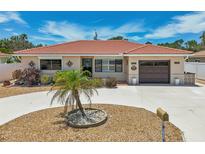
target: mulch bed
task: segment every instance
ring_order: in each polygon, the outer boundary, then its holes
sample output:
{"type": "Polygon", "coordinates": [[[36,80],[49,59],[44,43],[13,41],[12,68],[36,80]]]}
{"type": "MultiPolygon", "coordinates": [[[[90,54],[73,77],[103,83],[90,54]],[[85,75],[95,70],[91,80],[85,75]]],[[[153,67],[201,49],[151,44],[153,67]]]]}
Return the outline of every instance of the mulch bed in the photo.
{"type": "MultiPolygon", "coordinates": [[[[159,118],[153,113],[144,109],[140,108],[132,107],[117,105],[97,105],[95,104],[91,106],[106,111],[108,115],[108,119],[106,123],[100,126],[91,128],[82,129],[72,128],[66,125],[65,121],[60,114],[63,110],[62,107],[47,109],[27,114],[9,122],[1,126],[0,127],[0,141],[93,141],[126,141],[161,141],[161,123],[159,118]]],[[[166,130],[166,141],[182,141],[181,131],[175,126],[169,122],[165,122],[166,130]]]]}
{"type": "Polygon", "coordinates": [[[35,86],[31,87],[15,86],[11,86],[3,87],[1,83],[0,86],[0,98],[12,96],[23,94],[35,92],[45,91],[49,91],[51,88],[51,86],[35,86]]]}

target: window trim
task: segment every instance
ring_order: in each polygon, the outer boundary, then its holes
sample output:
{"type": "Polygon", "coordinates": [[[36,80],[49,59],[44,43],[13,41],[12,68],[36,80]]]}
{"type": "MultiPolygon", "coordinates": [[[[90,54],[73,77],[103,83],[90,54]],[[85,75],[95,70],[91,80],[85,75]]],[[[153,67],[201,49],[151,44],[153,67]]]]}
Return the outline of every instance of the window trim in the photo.
{"type": "Polygon", "coordinates": [[[116,73],[120,73],[123,72],[123,59],[115,59],[115,71],[116,73]],[[117,67],[116,64],[117,66],[116,62],[117,60],[121,61],[121,67],[122,65],[121,70],[122,71],[117,71],[117,67]]]}
{"type": "Polygon", "coordinates": [[[102,59],[95,59],[95,72],[102,72],[102,59]],[[100,65],[101,65],[100,71],[96,71],[96,61],[99,60],[100,61],[100,65]]]}
{"type": "MultiPolygon", "coordinates": [[[[39,58],[39,70],[44,71],[56,71],[63,70],[63,62],[62,58],[59,58],[55,57],[53,58],[39,58]],[[60,60],[61,62],[61,69],[57,70],[59,69],[55,70],[57,69],[45,69],[47,70],[41,69],[41,60],[52,60],[50,61],[55,60],[60,60]]],[[[51,62],[51,66],[52,68],[52,64],[51,62]]]]}
{"type": "Polygon", "coordinates": [[[106,58],[102,59],[98,58],[96,59],[95,60],[95,72],[98,73],[122,73],[123,71],[123,66],[124,68],[123,63],[123,59],[117,58],[119,59],[110,59],[112,58],[108,59],[110,58],[104,59],[106,58]],[[119,60],[122,62],[121,65],[121,71],[116,71],[116,61],[119,60]],[[96,62],[97,60],[101,61],[101,71],[96,71],[96,62]],[[104,66],[107,66],[108,67],[108,71],[103,71],[103,65],[103,60],[105,60],[109,62],[105,65],[104,66]],[[114,65],[114,71],[112,70],[110,70],[110,66],[113,66],[114,65]],[[110,65],[110,61],[114,61],[114,64],[111,64],[110,65]]]}

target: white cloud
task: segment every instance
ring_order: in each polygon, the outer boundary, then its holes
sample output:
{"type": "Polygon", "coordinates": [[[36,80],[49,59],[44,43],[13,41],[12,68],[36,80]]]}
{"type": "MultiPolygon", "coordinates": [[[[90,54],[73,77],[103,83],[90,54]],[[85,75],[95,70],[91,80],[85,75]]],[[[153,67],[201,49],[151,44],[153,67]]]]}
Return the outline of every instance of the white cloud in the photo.
{"type": "Polygon", "coordinates": [[[4,30],[8,32],[10,32],[14,30],[11,28],[5,28],[4,30]]]}
{"type": "Polygon", "coordinates": [[[172,18],[172,20],[169,24],[159,27],[151,33],[145,35],[145,38],[151,38],[155,39],[172,37],[176,36],[178,34],[193,33],[197,33],[201,32],[205,30],[205,12],[193,12],[195,13],[191,13],[180,16],[176,16],[172,18]]]}
{"type": "Polygon", "coordinates": [[[143,32],[144,30],[145,29],[141,27],[144,27],[140,24],[132,23],[128,23],[126,24],[125,24],[121,26],[116,29],[115,30],[116,33],[128,33],[139,32],[143,32]]]}
{"type": "Polygon", "coordinates": [[[19,33],[14,32],[11,34],[15,36],[19,35],[19,33]]]}
{"type": "MultiPolygon", "coordinates": [[[[110,27],[101,27],[97,28],[97,31],[99,35],[99,38],[103,39],[107,39],[113,37],[113,36],[117,36],[122,35],[120,36],[128,37],[129,32],[130,33],[143,32],[144,30],[144,29],[141,24],[132,23],[129,23],[122,25],[116,28],[110,27]]],[[[137,37],[138,36],[134,37],[137,38],[137,37]]]]}
{"type": "Polygon", "coordinates": [[[31,41],[36,40],[44,42],[51,41],[58,43],[67,41],[66,40],[65,38],[60,38],[49,36],[36,36],[32,35],[34,36],[30,36],[30,39],[33,40],[31,41]]]}
{"type": "Polygon", "coordinates": [[[99,19],[93,21],[90,23],[96,24],[94,23],[98,23],[104,20],[103,18],[99,18],[99,19]]]}
{"type": "MultiPolygon", "coordinates": [[[[107,39],[111,37],[121,35],[125,37],[130,33],[142,32],[144,29],[142,25],[137,23],[129,23],[122,25],[118,27],[107,27],[109,26],[103,27],[89,27],[80,25],[75,23],[71,23],[66,21],[61,22],[51,21],[47,21],[39,30],[39,32],[52,36],[55,36],[62,37],[67,41],[77,40],[92,39],[94,36],[94,31],[96,30],[98,34],[98,38],[101,39],[107,39]]],[[[138,36],[134,37],[137,38],[137,37],[138,36]]]]}
{"type": "Polygon", "coordinates": [[[142,37],[136,36],[131,36],[127,38],[131,40],[137,41],[141,39],[142,39],[142,37]]]}
{"type": "Polygon", "coordinates": [[[12,21],[14,21],[18,23],[25,24],[27,24],[26,21],[25,21],[21,18],[19,13],[17,12],[1,12],[0,15],[0,23],[4,23],[12,21]]]}
{"type": "Polygon", "coordinates": [[[65,38],[69,40],[74,40],[85,39],[88,34],[87,30],[80,26],[76,24],[67,22],[60,22],[58,23],[54,21],[47,21],[45,25],[39,29],[39,31],[46,34],[60,36],[65,38]]]}

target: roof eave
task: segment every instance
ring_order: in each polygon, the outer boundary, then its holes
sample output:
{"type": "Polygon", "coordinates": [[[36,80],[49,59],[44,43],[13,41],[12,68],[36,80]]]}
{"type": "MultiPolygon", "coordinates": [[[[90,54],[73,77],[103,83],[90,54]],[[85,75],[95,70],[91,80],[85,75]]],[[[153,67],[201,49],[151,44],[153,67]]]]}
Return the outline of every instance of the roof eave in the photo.
{"type": "Polygon", "coordinates": [[[28,53],[30,54],[25,53],[27,54],[23,53],[25,54],[20,53],[20,54],[17,53],[12,55],[17,56],[38,56],[36,57],[41,56],[123,56],[123,54],[122,53],[110,54],[47,54],[49,53],[43,54],[32,54],[28,53]]]}
{"type": "Polygon", "coordinates": [[[126,54],[123,56],[184,56],[182,57],[186,56],[184,57],[189,56],[192,54],[180,54],[182,53],[178,54],[179,53],[175,54],[126,54]]]}
{"type": "Polygon", "coordinates": [[[189,53],[183,54],[179,53],[181,54],[176,53],[178,54],[123,54],[119,53],[121,54],[117,53],[119,54],[13,54],[11,55],[18,56],[38,56],[36,57],[45,56],[51,56],[49,57],[54,56],[52,57],[59,56],[190,56],[193,54],[187,54],[189,53]]]}

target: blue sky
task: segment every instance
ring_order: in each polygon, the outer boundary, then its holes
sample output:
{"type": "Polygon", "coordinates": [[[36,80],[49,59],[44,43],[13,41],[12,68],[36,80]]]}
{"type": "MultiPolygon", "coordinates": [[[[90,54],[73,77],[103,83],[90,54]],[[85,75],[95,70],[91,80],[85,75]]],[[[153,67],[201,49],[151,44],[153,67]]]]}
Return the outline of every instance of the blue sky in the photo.
{"type": "Polygon", "coordinates": [[[140,43],[144,43],[147,41],[153,42],[154,44],[166,42],[171,42],[177,39],[191,40],[192,39],[199,41],[199,37],[204,30],[205,32],[205,12],[179,12],[175,11],[171,12],[127,12],[123,11],[117,12],[50,12],[46,11],[40,12],[27,12],[0,12],[0,38],[3,38],[23,33],[28,34],[30,41],[36,44],[40,43],[47,44],[54,44],[68,41],[89,39],[93,39],[95,29],[98,34],[98,39],[104,40],[114,36],[122,35],[131,41],[135,41],[140,43]]]}

